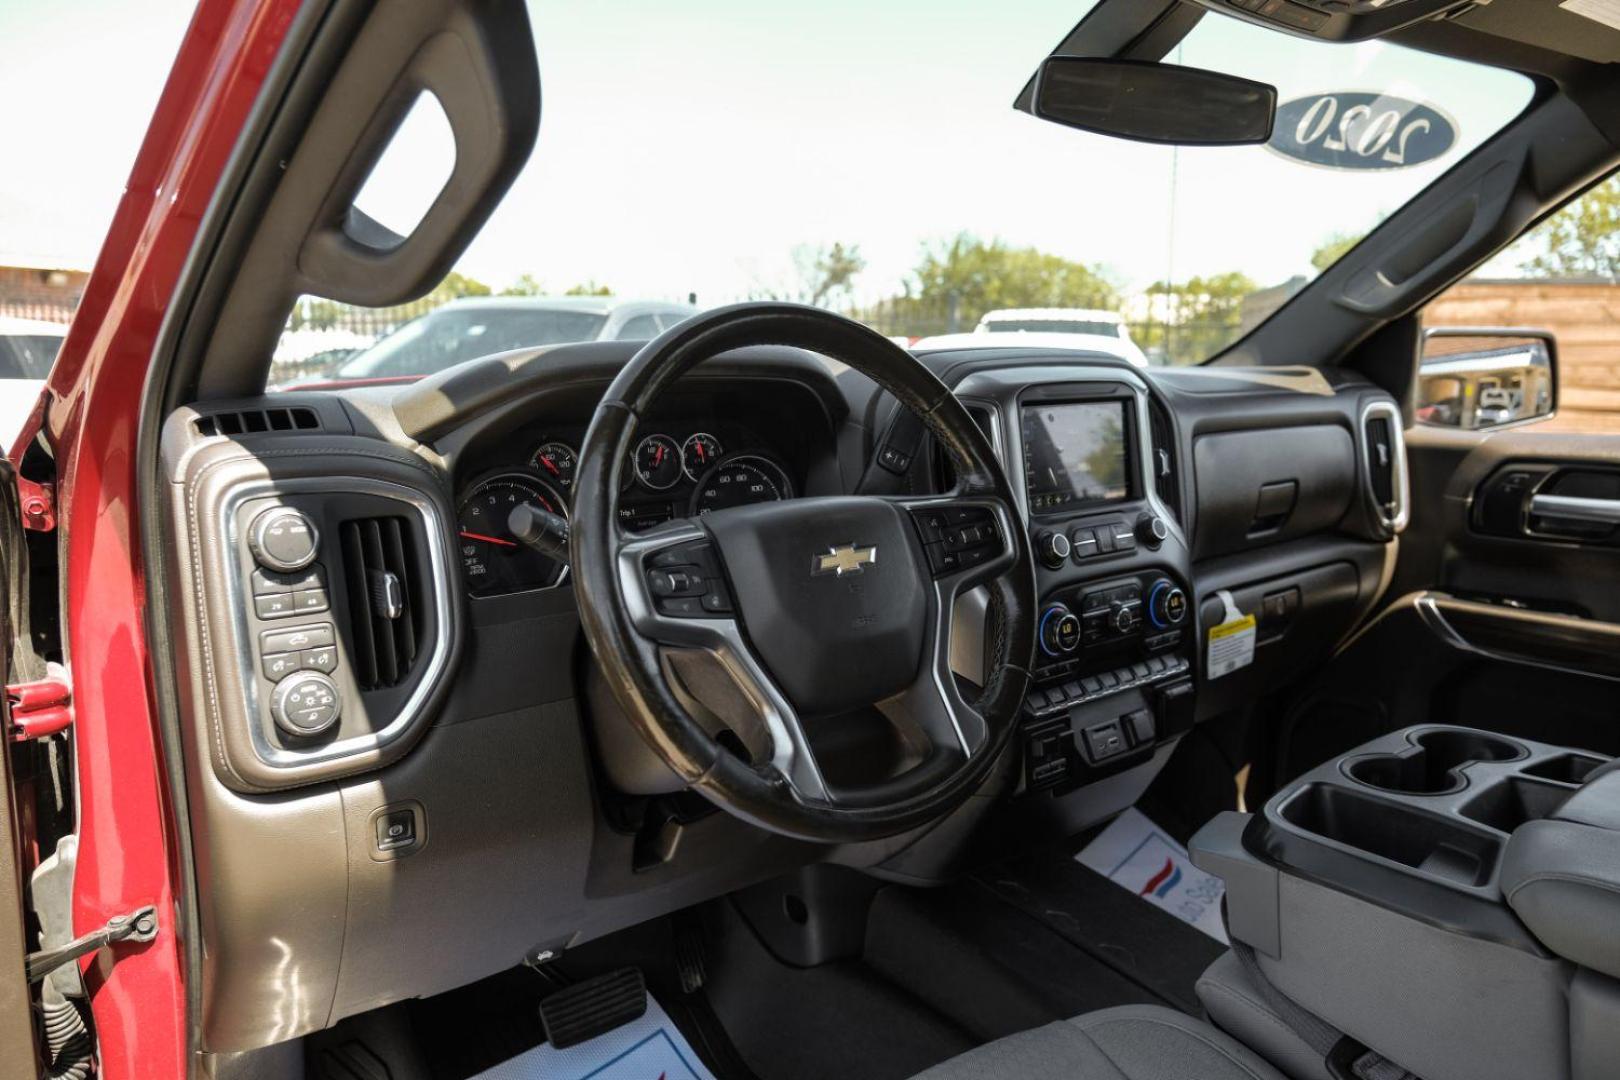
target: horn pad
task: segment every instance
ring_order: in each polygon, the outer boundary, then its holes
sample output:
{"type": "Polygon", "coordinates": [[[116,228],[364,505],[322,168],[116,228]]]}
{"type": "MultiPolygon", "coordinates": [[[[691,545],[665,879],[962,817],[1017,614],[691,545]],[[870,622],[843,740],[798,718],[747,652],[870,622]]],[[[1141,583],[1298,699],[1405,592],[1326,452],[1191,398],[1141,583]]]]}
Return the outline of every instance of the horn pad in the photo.
{"type": "Polygon", "coordinates": [[[876,703],[909,687],[917,677],[927,635],[931,576],[924,570],[919,540],[906,512],[885,500],[858,497],[828,497],[752,505],[714,512],[700,519],[715,539],[730,581],[740,623],[755,652],[801,716],[829,715],[876,703]]]}

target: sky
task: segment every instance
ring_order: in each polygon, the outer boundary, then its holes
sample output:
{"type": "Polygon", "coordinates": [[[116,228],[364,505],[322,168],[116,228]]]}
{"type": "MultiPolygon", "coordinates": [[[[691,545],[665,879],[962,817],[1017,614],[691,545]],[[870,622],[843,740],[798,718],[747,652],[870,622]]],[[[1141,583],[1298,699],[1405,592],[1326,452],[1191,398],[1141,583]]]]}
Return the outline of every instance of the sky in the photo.
{"type": "MultiPolygon", "coordinates": [[[[1101,265],[1128,291],[1157,280],[1241,269],[1263,285],[1310,273],[1309,254],[1334,232],[1360,232],[1403,203],[1524,106],[1530,85],[1517,77],[1377,44],[1322,46],[1210,16],[1184,41],[1178,60],[1274,82],[1282,99],[1330,90],[1380,90],[1435,104],[1458,124],[1459,144],[1434,164],[1386,172],[1340,171],[1302,165],[1259,147],[1172,150],[1071,131],[1014,111],[1010,103],[1036,66],[1083,14],[1088,0],[823,0],[789,5],[742,0],[534,0],[530,7],[541,67],[543,102],[540,137],[530,162],[457,269],[498,287],[528,273],[554,292],[590,280],[629,295],[721,302],[792,284],[791,254],[797,245],[857,244],[868,263],[855,285],[861,300],[897,292],[925,245],[964,231],[1101,265]]],[[[157,0],[0,1],[0,138],[8,165],[0,170],[0,256],[43,257],[86,268],[92,263],[189,16],[189,6],[157,0]]],[[[409,175],[443,174],[430,146],[400,151],[409,175]]]]}

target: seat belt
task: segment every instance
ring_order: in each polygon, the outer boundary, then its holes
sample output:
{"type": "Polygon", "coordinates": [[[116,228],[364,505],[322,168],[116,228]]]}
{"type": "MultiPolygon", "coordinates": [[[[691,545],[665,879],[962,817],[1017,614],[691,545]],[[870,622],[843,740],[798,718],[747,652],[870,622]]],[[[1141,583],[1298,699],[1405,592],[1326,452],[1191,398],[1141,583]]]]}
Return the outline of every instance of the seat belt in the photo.
{"type": "Polygon", "coordinates": [[[1371,1050],[1362,1047],[1352,1039],[1281,992],[1262,971],[1252,946],[1233,938],[1229,944],[1244,972],[1264,1001],[1282,1023],[1323,1059],[1330,1074],[1349,1080],[1420,1080],[1415,1075],[1371,1050]]]}

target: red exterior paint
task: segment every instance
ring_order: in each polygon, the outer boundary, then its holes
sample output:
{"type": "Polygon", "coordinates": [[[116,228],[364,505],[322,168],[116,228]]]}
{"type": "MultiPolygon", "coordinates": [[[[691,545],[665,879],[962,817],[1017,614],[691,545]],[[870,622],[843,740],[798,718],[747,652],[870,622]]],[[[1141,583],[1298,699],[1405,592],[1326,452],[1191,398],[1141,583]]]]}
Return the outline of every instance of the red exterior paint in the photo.
{"type": "MultiPolygon", "coordinates": [[[[86,970],[106,1080],[164,1080],[186,1076],[187,1026],[181,950],[174,930],[179,881],[172,808],[161,759],[143,621],[143,579],[135,509],[137,424],[143,383],[179,274],[224,167],[298,7],[296,0],[202,0],[188,30],[74,321],[47,386],[56,400],[43,418],[57,454],[57,514],[67,601],[67,636],[74,705],[80,804],[80,844],[74,903],[74,929],[81,934],[148,903],[157,905],[161,931],[154,943],[121,948],[114,964],[104,955],[86,970]]],[[[31,420],[16,445],[24,446],[36,426],[31,420]]]]}

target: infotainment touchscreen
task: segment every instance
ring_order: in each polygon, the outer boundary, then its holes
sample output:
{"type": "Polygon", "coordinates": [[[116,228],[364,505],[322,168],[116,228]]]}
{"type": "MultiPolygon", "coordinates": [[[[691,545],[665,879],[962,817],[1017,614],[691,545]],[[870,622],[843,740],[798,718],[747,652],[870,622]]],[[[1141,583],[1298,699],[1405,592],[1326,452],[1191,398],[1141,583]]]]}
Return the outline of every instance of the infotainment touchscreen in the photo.
{"type": "Polygon", "coordinates": [[[1082,402],[1023,406],[1021,419],[1026,484],[1030,510],[1037,513],[1071,506],[1112,503],[1130,496],[1129,471],[1127,465],[1127,403],[1123,401],[1082,402]]]}

